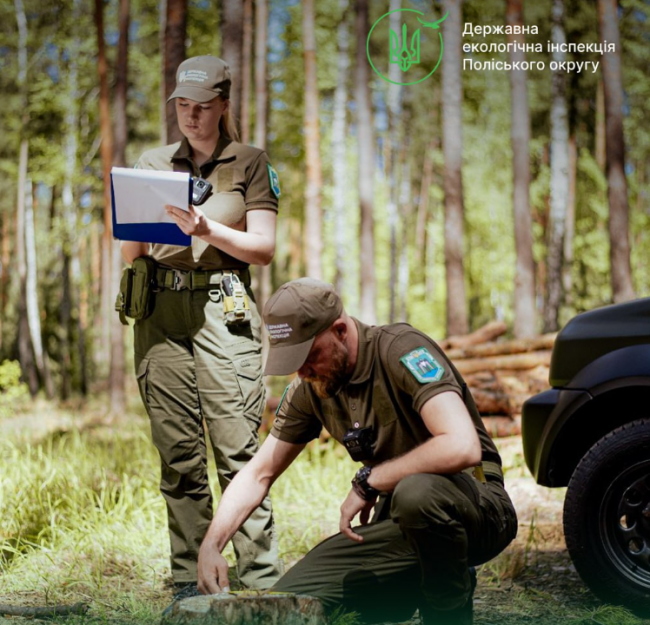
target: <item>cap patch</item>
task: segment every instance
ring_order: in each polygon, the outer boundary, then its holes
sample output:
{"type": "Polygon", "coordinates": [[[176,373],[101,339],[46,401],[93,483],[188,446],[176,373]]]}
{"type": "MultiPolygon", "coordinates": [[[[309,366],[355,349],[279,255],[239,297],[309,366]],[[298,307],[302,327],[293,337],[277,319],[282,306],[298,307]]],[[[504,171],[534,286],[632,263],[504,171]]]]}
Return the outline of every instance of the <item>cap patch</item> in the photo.
{"type": "Polygon", "coordinates": [[[278,175],[275,169],[268,162],[267,165],[268,173],[269,177],[270,187],[276,198],[279,199],[281,193],[280,188],[278,175]]]}
{"type": "Polygon", "coordinates": [[[271,340],[279,340],[289,338],[292,332],[293,332],[293,328],[287,323],[279,323],[275,324],[267,324],[267,328],[271,340]]]}
{"type": "Polygon", "coordinates": [[[425,347],[421,347],[412,351],[399,359],[420,383],[425,383],[439,381],[444,374],[445,370],[443,366],[437,361],[425,347]]]}
{"type": "Polygon", "coordinates": [[[194,69],[180,71],[177,82],[180,83],[189,81],[202,83],[208,80],[208,75],[206,71],[194,69]]]}

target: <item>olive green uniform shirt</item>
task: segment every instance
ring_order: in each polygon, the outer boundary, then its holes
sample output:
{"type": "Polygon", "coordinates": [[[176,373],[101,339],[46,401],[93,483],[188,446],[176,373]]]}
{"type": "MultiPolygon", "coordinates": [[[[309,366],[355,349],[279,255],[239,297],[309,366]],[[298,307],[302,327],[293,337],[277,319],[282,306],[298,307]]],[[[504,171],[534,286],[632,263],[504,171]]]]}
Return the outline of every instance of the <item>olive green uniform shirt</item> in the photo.
{"type": "MultiPolygon", "coordinates": [[[[268,158],[265,152],[257,148],[232,141],[221,135],[211,158],[199,168],[193,163],[191,146],[185,137],[181,142],[147,151],[140,158],[136,167],[150,170],[187,172],[196,177],[201,176],[213,184],[213,192],[200,208],[208,218],[227,226],[243,228],[247,211],[261,209],[278,211],[278,200],[271,186],[271,170],[268,158]]],[[[183,270],[245,269],[248,264],[231,256],[197,237],[193,237],[189,247],[153,243],[151,253],[155,260],[165,267],[183,270]]]]}
{"type": "Polygon", "coordinates": [[[368,326],[355,319],[359,333],[359,347],[357,363],[348,384],[334,398],[320,399],[309,384],[296,377],[287,389],[277,412],[271,434],[283,441],[298,444],[306,443],[319,436],[322,426],[340,443],[348,429],[354,427],[371,427],[376,438],[372,460],[364,461],[369,467],[406,453],[432,437],[420,415],[421,409],[428,400],[440,393],[450,391],[455,392],[463,399],[478,433],[483,453],[483,460],[501,464],[497,450],[486,430],[472,397],[461,376],[434,341],[420,331],[405,323],[383,326],[368,326]],[[432,373],[431,381],[422,381],[409,368],[419,365],[432,373]],[[419,358],[423,347],[430,356],[419,358]]]}

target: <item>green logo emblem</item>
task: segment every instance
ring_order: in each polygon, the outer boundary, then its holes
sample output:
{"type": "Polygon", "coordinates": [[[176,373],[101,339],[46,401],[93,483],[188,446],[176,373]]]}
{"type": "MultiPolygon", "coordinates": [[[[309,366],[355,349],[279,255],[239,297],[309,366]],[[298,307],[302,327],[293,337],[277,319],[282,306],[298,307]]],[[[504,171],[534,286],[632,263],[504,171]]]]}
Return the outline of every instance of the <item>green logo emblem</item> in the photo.
{"type": "Polygon", "coordinates": [[[428,22],[421,18],[424,14],[420,11],[413,9],[399,9],[385,14],[374,23],[368,35],[366,49],[369,62],[374,71],[385,81],[399,85],[410,85],[420,83],[434,73],[440,64],[443,54],[443,40],[439,25],[446,19],[447,14],[437,21],[428,22]],[[396,13],[400,13],[401,22],[401,33],[390,27],[390,19],[385,19],[396,13]],[[402,80],[396,81],[388,77],[390,65],[397,65],[402,73],[402,80]],[[379,51],[386,48],[386,39],[388,39],[388,63],[385,55],[379,51]],[[419,69],[417,75],[413,68],[419,69]],[[412,33],[409,40],[409,29],[412,33]]]}

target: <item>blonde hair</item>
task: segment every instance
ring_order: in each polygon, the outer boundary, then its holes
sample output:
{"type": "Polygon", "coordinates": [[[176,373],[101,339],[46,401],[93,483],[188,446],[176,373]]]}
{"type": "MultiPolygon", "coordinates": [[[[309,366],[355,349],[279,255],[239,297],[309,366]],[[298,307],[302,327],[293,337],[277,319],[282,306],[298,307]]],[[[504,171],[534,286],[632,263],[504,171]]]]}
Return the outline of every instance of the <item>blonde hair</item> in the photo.
{"type": "MultiPolygon", "coordinates": [[[[230,112],[230,107],[223,112],[223,113],[219,121],[219,129],[220,133],[232,141],[239,141],[239,136],[234,117],[230,112]]],[[[223,101],[227,101],[224,97],[223,101]]]]}

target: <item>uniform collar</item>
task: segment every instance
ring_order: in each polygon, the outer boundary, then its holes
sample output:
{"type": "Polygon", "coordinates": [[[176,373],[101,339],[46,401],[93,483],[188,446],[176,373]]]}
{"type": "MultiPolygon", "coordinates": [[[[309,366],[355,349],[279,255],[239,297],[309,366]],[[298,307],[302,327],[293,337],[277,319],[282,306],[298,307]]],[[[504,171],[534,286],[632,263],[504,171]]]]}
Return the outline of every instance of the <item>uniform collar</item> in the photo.
{"type": "Polygon", "coordinates": [[[375,330],[375,326],[370,326],[363,323],[353,317],[353,321],[356,323],[358,332],[358,345],[357,360],[350,380],[348,384],[359,384],[367,381],[372,371],[374,360],[374,351],[373,346],[376,334],[375,330]]]}
{"type": "MultiPolygon", "coordinates": [[[[217,144],[211,158],[202,165],[202,168],[209,164],[224,161],[236,159],[236,154],[227,148],[233,142],[222,133],[219,137],[217,144]]],[[[192,161],[192,149],[186,137],[184,137],[181,142],[179,147],[175,153],[171,157],[172,162],[177,161],[192,161]]]]}

